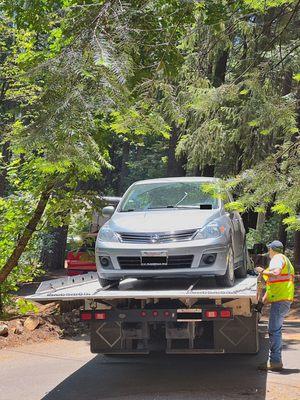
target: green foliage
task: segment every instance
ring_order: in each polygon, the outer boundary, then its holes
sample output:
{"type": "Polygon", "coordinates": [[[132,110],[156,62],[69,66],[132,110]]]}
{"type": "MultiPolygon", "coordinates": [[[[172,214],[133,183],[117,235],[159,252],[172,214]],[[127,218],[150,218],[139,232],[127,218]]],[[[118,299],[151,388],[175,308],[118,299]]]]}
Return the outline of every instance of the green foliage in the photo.
{"type": "MultiPolygon", "coordinates": [[[[299,132],[297,123],[299,103],[299,53],[297,24],[298,2],[293,0],[183,1],[178,0],[88,1],[67,0],[19,1],[1,1],[0,10],[0,114],[1,120],[0,193],[0,270],[5,264],[35,209],[41,192],[52,182],[51,195],[43,216],[18,264],[0,288],[4,294],[17,288],[18,283],[31,279],[41,273],[39,260],[42,243],[53,227],[70,224],[70,235],[74,236],[86,228],[93,208],[100,207],[95,194],[119,194],[135,180],[166,175],[168,160],[177,144],[176,153],[184,162],[188,176],[205,171],[207,166],[214,167],[215,175],[224,179],[217,188],[207,188],[220,198],[228,188],[236,193],[235,201],[227,205],[228,210],[264,212],[268,210],[281,215],[289,230],[300,229],[298,219],[300,203],[299,132]]],[[[248,234],[256,240],[258,233],[248,234]]],[[[268,234],[260,233],[265,240],[268,234]]]]}
{"type": "MultiPolygon", "coordinates": [[[[262,243],[266,244],[272,242],[278,235],[279,230],[281,221],[279,216],[275,214],[275,215],[270,218],[258,229],[254,229],[250,228],[247,234],[247,245],[249,249],[252,249],[254,245],[258,243],[262,243]]],[[[287,237],[287,246],[291,248],[293,247],[293,239],[292,232],[288,232],[287,237]]]]}
{"type": "Polygon", "coordinates": [[[22,298],[18,298],[16,302],[16,308],[19,314],[26,314],[29,312],[38,313],[38,307],[31,302],[22,298]]]}
{"type": "MultiPolygon", "coordinates": [[[[213,165],[217,176],[228,178],[227,187],[235,191],[239,198],[227,207],[242,211],[264,209],[276,203],[288,208],[287,216],[284,220],[289,229],[298,229],[297,214],[299,210],[299,140],[297,122],[297,79],[299,59],[299,51],[295,45],[297,10],[298,5],[296,1],[253,1],[249,0],[230,5],[225,2],[205,2],[205,8],[211,19],[204,19],[208,27],[203,26],[203,14],[198,14],[199,22],[188,47],[185,67],[190,73],[185,76],[186,82],[185,101],[181,108],[188,123],[177,147],[177,154],[187,158],[187,170],[191,174],[198,169],[202,170],[206,165],[213,165]],[[226,81],[216,87],[211,63],[218,63],[218,57],[224,49],[228,48],[226,81]],[[208,43],[200,66],[198,60],[201,45],[205,47],[208,43]],[[270,38],[265,39],[265,29],[269,29],[270,38]],[[284,9],[290,19],[281,18],[284,9]],[[285,87],[292,77],[294,82],[285,87]],[[283,47],[286,55],[283,62],[283,47]],[[192,79],[191,70],[196,78],[192,79]]],[[[277,213],[279,209],[275,206],[272,210],[277,213]]]]}
{"type": "Polygon", "coordinates": [[[261,12],[265,12],[270,8],[278,7],[283,6],[287,4],[296,4],[296,0],[243,0],[243,2],[253,10],[257,10],[261,12]]]}
{"type": "Polygon", "coordinates": [[[165,122],[159,113],[153,112],[147,104],[141,104],[142,111],[138,110],[137,107],[131,107],[126,110],[111,112],[111,120],[110,124],[106,124],[105,126],[114,132],[125,136],[129,140],[133,142],[137,141],[141,142],[146,135],[153,134],[161,135],[167,139],[169,136],[170,127],[165,122]]]}
{"type": "Polygon", "coordinates": [[[277,237],[278,233],[279,225],[279,218],[274,218],[274,217],[268,221],[264,224],[258,230],[250,228],[248,233],[247,234],[247,244],[248,248],[253,248],[254,245],[258,243],[269,243],[274,240],[274,237],[277,237]]]}

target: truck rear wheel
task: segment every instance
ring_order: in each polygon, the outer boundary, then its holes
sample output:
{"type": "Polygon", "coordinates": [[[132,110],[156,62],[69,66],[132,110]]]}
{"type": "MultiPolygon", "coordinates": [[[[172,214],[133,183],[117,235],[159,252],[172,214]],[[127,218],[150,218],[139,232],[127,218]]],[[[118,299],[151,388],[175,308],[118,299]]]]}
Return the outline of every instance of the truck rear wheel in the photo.
{"type": "Polygon", "coordinates": [[[228,251],[227,258],[227,267],[225,275],[220,276],[216,276],[216,281],[218,285],[218,286],[227,287],[231,287],[233,286],[235,282],[234,265],[234,256],[232,246],[230,246],[228,251]]]}
{"type": "Polygon", "coordinates": [[[110,286],[114,286],[112,287],[117,288],[119,285],[120,281],[118,280],[110,280],[102,278],[99,277],[98,280],[99,278],[100,285],[104,288],[110,286]]]}

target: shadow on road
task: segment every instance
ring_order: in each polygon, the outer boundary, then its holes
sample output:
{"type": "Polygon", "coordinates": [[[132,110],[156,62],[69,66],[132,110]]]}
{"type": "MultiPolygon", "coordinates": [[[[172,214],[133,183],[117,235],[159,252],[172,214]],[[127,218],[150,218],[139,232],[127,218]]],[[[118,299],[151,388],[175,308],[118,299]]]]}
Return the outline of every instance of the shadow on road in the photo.
{"type": "Polygon", "coordinates": [[[300,369],[296,368],[297,369],[290,369],[286,368],[280,372],[278,373],[281,375],[289,375],[297,373],[300,373],[300,369]]]}
{"type": "Polygon", "coordinates": [[[181,356],[158,354],[152,354],[148,356],[97,356],[62,382],[42,399],[51,400],[70,399],[74,400],[97,399],[145,399],[149,400],[164,399],[180,400],[199,399],[203,400],[234,399],[241,399],[245,398],[263,400],[266,393],[266,373],[257,371],[257,365],[266,360],[267,339],[261,338],[261,352],[257,355],[207,355],[181,356]]]}

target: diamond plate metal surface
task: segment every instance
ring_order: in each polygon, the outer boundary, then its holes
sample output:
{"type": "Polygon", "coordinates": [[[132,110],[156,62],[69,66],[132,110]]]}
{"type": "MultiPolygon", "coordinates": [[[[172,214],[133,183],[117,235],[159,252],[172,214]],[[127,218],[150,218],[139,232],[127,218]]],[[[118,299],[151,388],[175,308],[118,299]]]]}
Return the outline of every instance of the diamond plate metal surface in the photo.
{"type": "Polygon", "coordinates": [[[230,320],[227,321],[224,325],[219,331],[232,345],[237,346],[246,338],[250,332],[250,329],[245,324],[239,317],[236,317],[234,321],[230,320]],[[237,329],[236,325],[237,321],[239,324],[239,332],[242,334],[237,338],[236,335],[232,334],[237,329]],[[239,340],[233,340],[234,336],[239,340]],[[234,323],[234,328],[233,326],[234,323]]]}
{"type": "Polygon", "coordinates": [[[113,348],[121,339],[121,324],[118,322],[110,323],[108,326],[108,324],[104,322],[99,327],[96,331],[97,335],[111,348],[113,348]],[[116,331],[117,333],[115,336],[111,328],[111,325],[117,325],[119,329],[116,331]]]}

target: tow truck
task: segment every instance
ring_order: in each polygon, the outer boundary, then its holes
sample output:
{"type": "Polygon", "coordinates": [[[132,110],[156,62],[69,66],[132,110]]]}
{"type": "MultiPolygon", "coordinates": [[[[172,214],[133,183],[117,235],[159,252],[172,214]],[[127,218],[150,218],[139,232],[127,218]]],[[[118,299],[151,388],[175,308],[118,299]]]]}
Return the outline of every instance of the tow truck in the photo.
{"type": "MultiPolygon", "coordinates": [[[[96,271],[95,253],[94,249],[95,245],[95,240],[97,236],[99,230],[104,224],[109,219],[101,214],[94,210],[92,215],[92,219],[91,223],[89,227],[89,231],[82,234],[85,241],[79,248],[76,248],[67,252],[66,261],[66,271],[68,276],[80,275],[86,273],[90,271],[96,271]]],[[[98,196],[98,199],[102,204],[110,206],[116,206],[121,199],[121,197],[107,196],[98,196]]]]}
{"type": "Polygon", "coordinates": [[[90,344],[92,353],[110,354],[147,354],[152,351],[164,351],[168,353],[186,354],[217,353],[242,353],[255,354],[259,351],[258,330],[258,314],[254,308],[260,295],[260,287],[255,276],[248,275],[242,279],[237,279],[233,287],[218,287],[213,278],[189,279],[149,279],[145,280],[129,279],[122,280],[119,287],[109,286],[101,287],[96,271],[81,275],[70,276],[42,282],[34,294],[26,297],[31,300],[43,302],[56,301],[75,301],[82,300],[83,306],[80,313],[81,319],[90,323],[90,344]]]}

